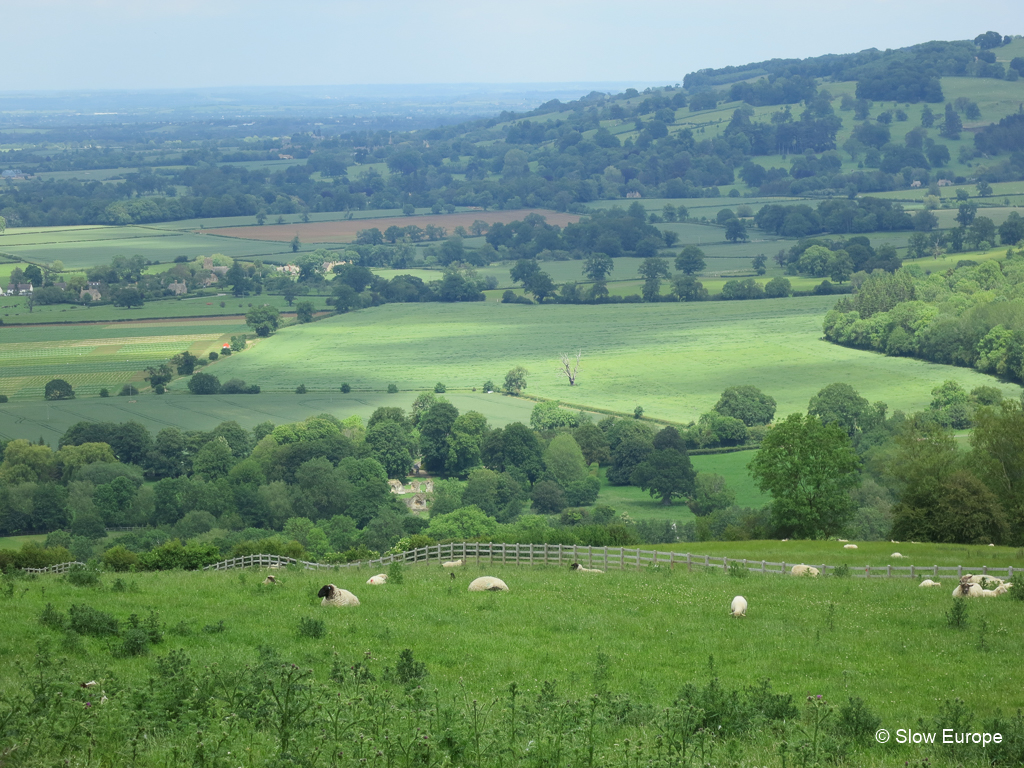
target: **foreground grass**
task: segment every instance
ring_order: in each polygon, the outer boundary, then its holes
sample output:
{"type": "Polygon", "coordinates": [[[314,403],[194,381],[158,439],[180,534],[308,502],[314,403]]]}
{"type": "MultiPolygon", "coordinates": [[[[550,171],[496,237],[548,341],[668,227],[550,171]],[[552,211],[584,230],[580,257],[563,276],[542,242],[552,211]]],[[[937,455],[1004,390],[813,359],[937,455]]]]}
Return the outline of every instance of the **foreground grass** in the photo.
{"type": "MultiPolygon", "coordinates": [[[[232,673],[274,659],[314,669],[306,683],[327,681],[333,657],[385,681],[405,648],[426,667],[427,700],[419,723],[439,737],[429,713],[450,704],[462,727],[488,733],[492,723],[505,722],[509,685],[517,683],[525,711],[552,694],[567,707],[599,692],[598,765],[622,761],[624,738],[633,740],[633,751],[650,750],[663,724],[661,712],[688,682],[703,688],[714,674],[726,690],[770,677],[773,690],[793,694],[799,704],[811,693],[837,705],[859,696],[889,729],[933,723],[946,699],[962,698],[974,730],[998,711],[1009,712],[1024,703],[1016,675],[1005,673],[1024,629],[1021,603],[1007,599],[970,601],[968,630],[949,630],[944,615],[952,602],[946,590],[921,590],[908,580],[804,579],[752,576],[739,579],[716,572],[659,569],[582,575],[565,568],[470,565],[458,571],[454,582],[437,565],[408,567],[404,583],[374,588],[363,584],[372,571],[277,571],[278,586],[261,585],[264,572],[174,572],[121,575],[126,591],[112,591],[115,574],[102,575],[100,587],[73,587],[54,576],[18,581],[2,600],[8,617],[0,648],[6,663],[0,671],[5,702],[28,683],[17,665],[31,668],[37,650],[43,662],[56,664],[69,698],[98,700],[98,692],[77,690],[78,681],[95,680],[111,701],[92,725],[97,741],[122,738],[128,750],[131,734],[145,729],[142,710],[117,733],[102,730],[102,723],[159,700],[174,713],[173,703],[156,696],[167,686],[170,652],[181,651],[189,662],[178,670],[184,698],[193,695],[190,681],[212,675],[220,682],[209,689],[213,720],[191,710],[174,715],[193,725],[176,736],[152,737],[135,764],[154,766],[177,749],[195,758],[194,728],[210,732],[205,749],[248,751],[244,765],[294,764],[268,761],[277,751],[273,712],[242,724],[231,718],[241,702],[242,680],[232,673]],[[65,614],[72,604],[86,604],[123,620],[156,609],[166,638],[145,657],[113,658],[110,642],[89,638],[67,643],[64,634],[41,626],[37,619],[47,604],[65,614]],[[355,609],[323,609],[314,593],[327,580],[356,592],[363,604],[355,609]],[[500,576],[511,586],[509,593],[468,593],[467,582],[482,574],[500,576]],[[744,620],[727,618],[729,601],[742,593],[751,605],[744,620]],[[323,638],[299,637],[298,625],[302,621],[324,621],[323,638]]],[[[779,765],[777,742],[800,742],[799,721],[751,732],[731,747],[727,738],[717,744],[761,765],[779,765]]],[[[928,756],[942,765],[948,754],[892,745],[860,747],[851,765],[882,765],[928,756]]],[[[531,760],[525,740],[516,761],[501,760],[492,732],[486,758],[465,756],[454,764],[587,764],[586,760],[531,760]]],[[[339,690],[341,703],[361,694],[380,719],[403,698],[368,687],[361,691],[339,690]]],[[[304,756],[311,754],[326,721],[309,713],[294,720],[295,739],[305,738],[304,756]]],[[[563,721],[566,745],[584,724],[574,719],[563,721]]],[[[278,683],[292,672],[275,664],[278,683]]],[[[75,765],[93,765],[81,749],[75,765]]],[[[392,739],[404,728],[392,720],[392,739]]]]}

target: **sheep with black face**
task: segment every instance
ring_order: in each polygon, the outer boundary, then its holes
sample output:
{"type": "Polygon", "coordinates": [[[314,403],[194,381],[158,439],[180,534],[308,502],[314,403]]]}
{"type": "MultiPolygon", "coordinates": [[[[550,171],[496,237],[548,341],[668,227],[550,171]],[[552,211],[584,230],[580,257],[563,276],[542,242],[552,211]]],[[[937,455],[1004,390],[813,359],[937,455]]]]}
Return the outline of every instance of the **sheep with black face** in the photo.
{"type": "Polygon", "coordinates": [[[322,587],[316,595],[322,598],[321,606],[336,606],[340,607],[355,606],[359,606],[360,602],[356,596],[347,590],[341,589],[332,584],[329,584],[322,587]]]}

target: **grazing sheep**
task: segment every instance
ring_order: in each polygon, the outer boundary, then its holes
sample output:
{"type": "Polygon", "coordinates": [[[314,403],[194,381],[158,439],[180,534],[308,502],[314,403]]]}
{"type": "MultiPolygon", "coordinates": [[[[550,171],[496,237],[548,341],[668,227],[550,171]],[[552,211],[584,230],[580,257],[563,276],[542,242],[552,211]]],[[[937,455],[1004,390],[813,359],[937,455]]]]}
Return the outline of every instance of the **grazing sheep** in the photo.
{"type": "Polygon", "coordinates": [[[604,571],[599,569],[587,568],[578,563],[574,563],[570,566],[572,570],[579,572],[592,573],[604,573],[604,571]]]}
{"type": "Polygon", "coordinates": [[[469,585],[468,591],[509,591],[507,585],[500,578],[484,576],[476,579],[469,585]]]}
{"type": "Polygon", "coordinates": [[[463,566],[464,563],[462,559],[455,561],[450,561],[442,563],[442,568],[455,568],[463,566]]]}
{"type": "Polygon", "coordinates": [[[841,543],[844,543],[848,541],[849,540],[843,539],[838,539],[837,541],[841,543]]]}
{"type": "Polygon", "coordinates": [[[341,589],[332,584],[329,584],[322,587],[316,595],[322,598],[321,606],[336,606],[343,607],[360,605],[358,598],[353,594],[347,590],[341,589]]]}
{"type": "Polygon", "coordinates": [[[383,585],[387,583],[387,574],[378,574],[369,578],[366,583],[369,585],[383,585]]]}
{"type": "Polygon", "coordinates": [[[730,611],[730,615],[734,617],[745,617],[748,604],[745,598],[741,596],[735,596],[731,602],[730,611]]]}
{"type": "Polygon", "coordinates": [[[895,552],[889,557],[897,559],[903,559],[904,557],[901,553],[897,552],[895,552]]]}
{"type": "Polygon", "coordinates": [[[930,587],[941,586],[941,583],[933,581],[930,579],[925,579],[918,587],[930,587]]]}
{"type": "Polygon", "coordinates": [[[794,565],[791,570],[791,575],[796,576],[808,576],[815,577],[819,576],[819,570],[811,566],[800,564],[802,565],[794,565]]]}
{"type": "Polygon", "coordinates": [[[275,577],[272,575],[268,575],[264,580],[262,583],[265,584],[275,584],[277,583],[275,577]]]}
{"type": "Polygon", "coordinates": [[[850,549],[854,550],[858,549],[858,545],[854,544],[845,544],[843,549],[850,549]]]}

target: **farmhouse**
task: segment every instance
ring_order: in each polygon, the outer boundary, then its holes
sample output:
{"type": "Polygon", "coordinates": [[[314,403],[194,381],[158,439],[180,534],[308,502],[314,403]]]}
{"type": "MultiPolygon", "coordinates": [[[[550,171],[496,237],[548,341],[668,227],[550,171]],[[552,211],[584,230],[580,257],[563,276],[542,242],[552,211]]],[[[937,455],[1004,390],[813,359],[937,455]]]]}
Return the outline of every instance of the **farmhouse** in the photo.
{"type": "Polygon", "coordinates": [[[31,295],[33,291],[33,285],[30,283],[10,283],[6,291],[6,295],[11,296],[31,295]]]}
{"type": "Polygon", "coordinates": [[[187,293],[187,284],[183,281],[178,282],[173,282],[167,285],[169,291],[173,294],[177,296],[183,295],[187,293]]]}

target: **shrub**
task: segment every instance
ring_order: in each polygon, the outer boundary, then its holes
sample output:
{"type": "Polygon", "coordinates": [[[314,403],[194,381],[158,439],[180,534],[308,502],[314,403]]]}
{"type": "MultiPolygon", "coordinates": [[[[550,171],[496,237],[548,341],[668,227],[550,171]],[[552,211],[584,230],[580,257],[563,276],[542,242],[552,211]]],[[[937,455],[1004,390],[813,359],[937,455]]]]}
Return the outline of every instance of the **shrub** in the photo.
{"type": "Polygon", "coordinates": [[[52,379],[44,386],[44,395],[46,400],[75,399],[75,394],[71,385],[63,379],[52,379]]]}
{"type": "MultiPolygon", "coordinates": [[[[99,396],[102,397],[109,397],[110,393],[108,389],[104,387],[100,389],[99,396]]],[[[1,402],[6,402],[6,396],[0,396],[4,398],[1,402]]]]}
{"type": "Polygon", "coordinates": [[[59,631],[63,631],[67,629],[68,623],[67,617],[48,602],[39,617],[39,622],[44,626],[59,631]]]}
{"type": "Polygon", "coordinates": [[[945,614],[947,626],[954,629],[965,629],[968,625],[968,614],[966,598],[958,598],[954,600],[950,610],[945,614]]]}
{"type": "Polygon", "coordinates": [[[99,583],[99,574],[96,570],[80,565],[75,565],[67,573],[65,577],[68,582],[75,586],[97,586],[99,583]]]}
{"type": "Polygon", "coordinates": [[[387,387],[387,392],[391,394],[397,393],[398,391],[397,385],[393,383],[389,383],[387,387]]]}
{"type": "Polygon", "coordinates": [[[130,571],[133,567],[138,565],[139,561],[138,555],[122,545],[118,545],[109,549],[103,554],[101,559],[105,567],[116,572],[121,572],[130,571]]]}
{"type": "Polygon", "coordinates": [[[839,578],[845,578],[851,576],[851,570],[849,564],[842,564],[833,568],[832,576],[839,578]]]}
{"type": "Polygon", "coordinates": [[[434,385],[434,393],[446,393],[446,388],[445,384],[439,382],[434,385]]]}
{"type": "Polygon", "coordinates": [[[340,388],[340,391],[344,394],[348,394],[351,390],[351,386],[347,383],[343,383],[340,388]]]}
{"type": "Polygon", "coordinates": [[[231,379],[222,384],[220,394],[257,394],[261,391],[259,385],[247,385],[244,380],[237,379],[231,379]]]}
{"type": "Polygon", "coordinates": [[[125,384],[119,392],[119,396],[135,396],[139,394],[139,390],[134,386],[130,384],[125,384]]]}
{"type": "Polygon", "coordinates": [[[483,392],[490,392],[494,391],[496,387],[493,382],[493,381],[489,380],[484,383],[483,388],[483,392]]]}
{"type": "Polygon", "coordinates": [[[190,392],[197,395],[203,395],[218,394],[220,390],[220,383],[218,378],[211,374],[201,372],[195,374],[190,378],[187,386],[190,392]]]}
{"type": "Polygon", "coordinates": [[[210,361],[214,361],[218,359],[219,355],[216,351],[212,351],[208,353],[208,357],[210,361]]]}
{"type": "Polygon", "coordinates": [[[388,580],[387,584],[400,584],[404,583],[405,573],[405,565],[400,562],[392,562],[389,566],[387,573],[388,580]]]}
{"type": "Polygon", "coordinates": [[[301,638],[305,638],[318,639],[323,637],[326,632],[325,623],[322,619],[316,618],[302,617],[299,621],[297,634],[301,638]]]}
{"type": "Polygon", "coordinates": [[[119,632],[119,624],[116,618],[111,615],[93,608],[87,605],[71,605],[69,609],[69,617],[68,628],[78,634],[96,637],[109,636],[116,636],[119,632]]]}

